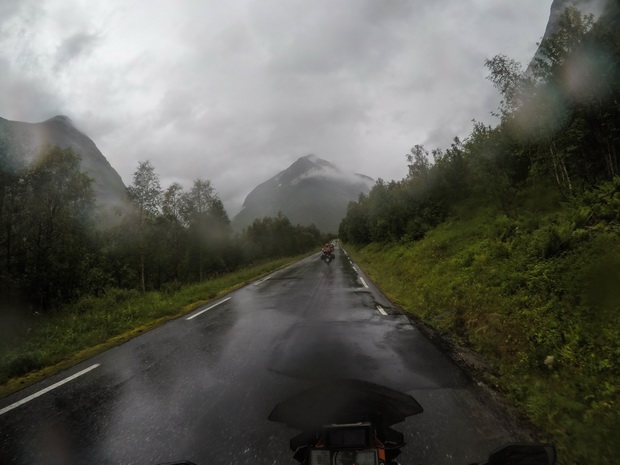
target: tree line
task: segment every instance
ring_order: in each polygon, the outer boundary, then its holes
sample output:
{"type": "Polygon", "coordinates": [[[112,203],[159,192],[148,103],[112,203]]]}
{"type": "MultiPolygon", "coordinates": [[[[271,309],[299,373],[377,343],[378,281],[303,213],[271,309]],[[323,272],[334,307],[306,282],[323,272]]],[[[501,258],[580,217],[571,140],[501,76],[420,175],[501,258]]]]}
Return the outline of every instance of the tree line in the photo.
{"type": "Polygon", "coordinates": [[[486,61],[490,80],[501,94],[502,100],[497,113],[500,123],[495,128],[475,121],[468,137],[462,140],[456,137],[449,148],[429,151],[421,145],[415,145],[407,157],[408,174],[403,180],[390,182],[378,181],[370,193],[351,203],[338,231],[342,239],[356,244],[419,239],[466,201],[493,208],[510,217],[518,215],[525,197],[543,189],[552,189],[560,199],[569,200],[620,175],[620,17],[617,2],[609,2],[606,12],[595,22],[591,15],[584,15],[574,8],[568,7],[560,17],[557,32],[541,41],[537,55],[525,71],[518,62],[501,54],[486,61]]]}
{"type": "Polygon", "coordinates": [[[163,189],[154,167],[149,161],[139,163],[127,190],[130,206],[112,227],[100,227],[91,178],[80,169],[80,156],[70,149],[48,146],[34,164],[19,163],[11,143],[0,139],[0,310],[5,314],[17,312],[22,314],[54,310],[85,295],[101,295],[111,288],[174,291],[185,283],[197,282],[262,260],[305,253],[320,245],[326,239],[315,226],[294,225],[283,215],[273,218],[258,219],[241,233],[233,233],[226,210],[209,180],[196,179],[188,190],[176,182],[163,189]]]}

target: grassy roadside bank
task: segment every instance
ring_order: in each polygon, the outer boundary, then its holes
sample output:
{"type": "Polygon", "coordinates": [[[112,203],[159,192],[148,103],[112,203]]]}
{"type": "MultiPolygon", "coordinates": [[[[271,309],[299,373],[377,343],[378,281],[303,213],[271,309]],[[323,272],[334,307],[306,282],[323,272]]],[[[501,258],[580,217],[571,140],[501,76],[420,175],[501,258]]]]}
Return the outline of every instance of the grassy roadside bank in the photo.
{"type": "Polygon", "coordinates": [[[52,374],[93,356],[111,347],[118,345],[167,321],[183,315],[207,302],[307,256],[303,255],[266,262],[193,285],[170,287],[164,291],[154,291],[142,294],[134,290],[111,289],[102,297],[86,297],[51,315],[43,316],[29,321],[25,333],[0,341],[0,397],[16,391],[52,374]]]}
{"type": "Polygon", "coordinates": [[[579,221],[565,221],[576,212],[555,214],[537,221],[529,219],[516,220],[480,212],[468,218],[446,222],[428,234],[423,240],[412,243],[371,244],[362,248],[347,244],[346,250],[390,299],[451,339],[472,348],[489,362],[490,369],[484,380],[502,391],[558,449],[561,464],[613,464],[620,455],[617,433],[620,429],[620,346],[620,235],[616,226],[602,221],[587,226],[579,221]]]}

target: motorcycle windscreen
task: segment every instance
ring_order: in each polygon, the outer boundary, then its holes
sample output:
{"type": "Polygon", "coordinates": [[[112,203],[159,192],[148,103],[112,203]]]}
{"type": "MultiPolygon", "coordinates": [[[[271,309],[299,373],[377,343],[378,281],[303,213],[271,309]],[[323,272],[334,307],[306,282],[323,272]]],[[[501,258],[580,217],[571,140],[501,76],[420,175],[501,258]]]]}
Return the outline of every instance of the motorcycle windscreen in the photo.
{"type": "Polygon", "coordinates": [[[277,405],[269,416],[269,420],[284,423],[293,428],[304,430],[311,430],[320,428],[325,425],[371,421],[385,426],[389,426],[403,421],[408,417],[423,412],[423,408],[412,396],[375,384],[357,380],[342,380],[313,388],[303,392],[277,405]]]}

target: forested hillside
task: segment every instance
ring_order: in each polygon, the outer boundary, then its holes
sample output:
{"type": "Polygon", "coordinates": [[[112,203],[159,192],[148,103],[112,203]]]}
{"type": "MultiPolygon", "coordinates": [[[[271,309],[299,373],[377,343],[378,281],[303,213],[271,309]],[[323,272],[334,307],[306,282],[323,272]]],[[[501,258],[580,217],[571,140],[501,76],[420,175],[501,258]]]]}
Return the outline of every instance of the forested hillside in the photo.
{"type": "Polygon", "coordinates": [[[430,150],[417,144],[408,156],[408,175],[400,181],[378,182],[370,193],[349,205],[347,216],[340,226],[340,238],[350,245],[350,252],[393,300],[452,340],[473,348],[488,360],[488,366],[478,374],[506,393],[547,439],[558,445],[561,464],[616,463],[620,450],[616,436],[620,428],[620,200],[620,20],[617,2],[609,2],[608,11],[596,22],[573,9],[565,10],[556,33],[542,41],[538,57],[527,72],[507,56],[500,55],[488,60],[489,78],[501,93],[500,123],[494,128],[476,122],[466,140],[455,139],[450,148],[430,150]]]}
{"type": "Polygon", "coordinates": [[[99,225],[100,211],[95,207],[92,178],[80,170],[80,156],[71,150],[52,146],[46,149],[35,164],[25,165],[17,162],[0,138],[0,325],[2,336],[18,338],[33,322],[34,315],[63,311],[64,306],[86,297],[99,297],[122,290],[176,292],[183,284],[196,283],[262,260],[295,255],[317,248],[326,240],[315,226],[294,226],[284,215],[257,220],[238,235],[232,233],[228,216],[219,197],[208,180],[197,178],[187,191],[178,182],[162,189],[156,170],[150,162],[140,162],[128,191],[132,206],[129,212],[119,212],[119,217],[113,226],[99,225]]]}

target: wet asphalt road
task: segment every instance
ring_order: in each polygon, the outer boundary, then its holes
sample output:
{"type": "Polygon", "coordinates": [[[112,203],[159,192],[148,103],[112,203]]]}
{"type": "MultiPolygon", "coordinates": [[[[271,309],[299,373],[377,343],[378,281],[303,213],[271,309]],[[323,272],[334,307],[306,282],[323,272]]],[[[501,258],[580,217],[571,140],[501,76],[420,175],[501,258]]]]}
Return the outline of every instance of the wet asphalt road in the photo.
{"type": "Polygon", "coordinates": [[[186,458],[199,464],[295,464],[287,443],[296,432],[266,419],[274,405],[305,389],[337,378],[354,378],[377,383],[412,394],[426,411],[395,427],[403,432],[408,445],[399,459],[402,464],[465,464],[485,458],[489,451],[502,443],[523,439],[526,435],[504,418],[499,408],[376,290],[367,277],[337,248],[337,259],[329,266],[320,261],[318,254],[251,284],[193,312],[29,388],[0,400],[0,464],[153,464],[186,458]],[[6,412],[8,407],[89,368],[85,373],[6,412]],[[378,312],[379,304],[388,315],[378,312]]]}

